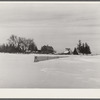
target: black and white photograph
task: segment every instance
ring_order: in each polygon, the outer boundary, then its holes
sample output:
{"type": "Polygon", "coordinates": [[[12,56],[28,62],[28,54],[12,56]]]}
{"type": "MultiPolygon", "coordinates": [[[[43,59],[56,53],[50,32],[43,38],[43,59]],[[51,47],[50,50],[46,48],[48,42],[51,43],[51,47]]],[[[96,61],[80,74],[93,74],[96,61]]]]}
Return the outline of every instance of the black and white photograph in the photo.
{"type": "Polygon", "coordinates": [[[16,88],[49,89],[77,89],[75,88],[84,89],[100,89],[100,3],[94,2],[56,2],[29,2],[0,2],[0,88],[16,88]]]}

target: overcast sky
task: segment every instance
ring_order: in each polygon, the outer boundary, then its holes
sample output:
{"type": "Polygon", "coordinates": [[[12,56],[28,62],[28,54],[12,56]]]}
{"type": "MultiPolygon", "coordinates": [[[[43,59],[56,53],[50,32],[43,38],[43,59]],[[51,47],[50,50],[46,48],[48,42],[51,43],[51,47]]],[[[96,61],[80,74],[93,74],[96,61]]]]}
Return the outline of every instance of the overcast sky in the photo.
{"type": "Polygon", "coordinates": [[[87,42],[90,46],[93,53],[100,53],[100,3],[33,3],[26,3],[22,2],[24,3],[0,3],[0,44],[6,42],[7,40],[10,36],[12,34],[23,37],[29,38],[33,38],[38,48],[39,48],[42,46],[47,44],[52,46],[54,47],[56,51],[60,52],[64,51],[67,47],[73,49],[77,45],[78,41],[78,40],[82,40],[83,42],[87,42]]]}

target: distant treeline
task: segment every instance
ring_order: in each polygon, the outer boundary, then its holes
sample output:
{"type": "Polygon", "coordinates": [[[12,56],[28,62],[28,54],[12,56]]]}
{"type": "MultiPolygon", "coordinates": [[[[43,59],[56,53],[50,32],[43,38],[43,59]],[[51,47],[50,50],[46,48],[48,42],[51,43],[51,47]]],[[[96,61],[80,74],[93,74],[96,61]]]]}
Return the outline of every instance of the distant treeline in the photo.
{"type": "MultiPolygon", "coordinates": [[[[14,35],[11,35],[9,39],[8,38],[8,43],[7,43],[0,45],[0,52],[15,53],[34,53],[49,54],[55,54],[56,52],[52,46],[46,45],[42,46],[40,50],[38,49],[33,39],[27,39],[22,37],[18,37],[14,35]]],[[[86,43],[82,43],[80,39],[79,42],[77,46],[78,47],[75,47],[73,51],[70,53],[69,51],[68,54],[72,54],[76,55],[81,54],[91,54],[91,51],[89,45],[86,43]]]]}
{"type": "Polygon", "coordinates": [[[8,43],[7,43],[0,45],[0,52],[16,53],[47,53],[45,54],[54,53],[55,52],[52,46],[48,46],[47,44],[47,46],[45,45],[41,47],[41,51],[40,49],[39,51],[34,41],[32,40],[34,39],[27,39],[22,37],[18,37],[14,35],[11,35],[9,39],[8,38],[8,43]]]}
{"type": "Polygon", "coordinates": [[[80,54],[84,54],[82,55],[87,54],[91,54],[90,46],[86,43],[82,43],[80,39],[79,42],[77,46],[77,47],[74,48],[73,54],[77,55],[80,54]]]}

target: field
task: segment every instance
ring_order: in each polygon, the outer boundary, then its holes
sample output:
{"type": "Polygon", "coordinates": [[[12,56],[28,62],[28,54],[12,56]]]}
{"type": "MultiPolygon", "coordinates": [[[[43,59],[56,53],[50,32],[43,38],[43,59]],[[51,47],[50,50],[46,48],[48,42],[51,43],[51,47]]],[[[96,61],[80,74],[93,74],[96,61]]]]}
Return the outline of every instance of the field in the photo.
{"type": "MultiPolygon", "coordinates": [[[[34,56],[40,56],[42,55],[34,54],[11,54],[1,53],[0,56],[0,88],[100,88],[100,55],[90,56],[76,56],[72,55],[61,58],[48,60],[44,61],[36,62],[34,62],[34,56]]],[[[44,55],[42,56],[46,56],[48,55],[44,55]]]]}

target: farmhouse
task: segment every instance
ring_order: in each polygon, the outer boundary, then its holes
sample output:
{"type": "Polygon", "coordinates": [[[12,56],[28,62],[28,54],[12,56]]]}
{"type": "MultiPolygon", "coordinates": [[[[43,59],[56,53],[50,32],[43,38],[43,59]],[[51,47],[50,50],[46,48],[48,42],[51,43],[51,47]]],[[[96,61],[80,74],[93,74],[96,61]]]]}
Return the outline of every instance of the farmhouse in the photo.
{"type": "Polygon", "coordinates": [[[72,52],[70,48],[65,48],[65,52],[64,50],[63,54],[72,54],[72,52]]]}

